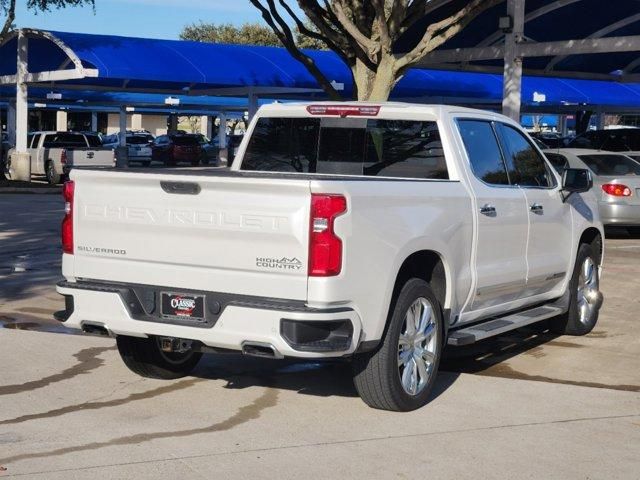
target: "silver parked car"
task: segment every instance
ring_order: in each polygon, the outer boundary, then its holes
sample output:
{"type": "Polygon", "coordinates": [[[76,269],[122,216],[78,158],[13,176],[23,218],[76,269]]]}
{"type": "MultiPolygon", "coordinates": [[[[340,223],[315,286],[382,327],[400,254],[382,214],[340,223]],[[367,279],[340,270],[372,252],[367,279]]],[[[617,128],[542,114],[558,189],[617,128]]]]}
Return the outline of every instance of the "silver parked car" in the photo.
{"type": "Polygon", "coordinates": [[[561,173],[567,168],[587,168],[593,173],[594,191],[598,197],[600,215],[604,226],[613,226],[636,227],[640,226],[640,163],[625,154],[605,151],[584,149],[566,149],[544,150],[547,158],[557,171],[561,173]]]}

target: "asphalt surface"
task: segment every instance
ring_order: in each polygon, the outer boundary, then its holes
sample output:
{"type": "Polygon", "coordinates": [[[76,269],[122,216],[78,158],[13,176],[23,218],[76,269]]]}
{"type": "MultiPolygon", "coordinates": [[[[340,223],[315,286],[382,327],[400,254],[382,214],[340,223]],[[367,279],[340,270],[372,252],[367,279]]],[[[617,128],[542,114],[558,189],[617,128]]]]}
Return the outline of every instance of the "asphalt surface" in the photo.
{"type": "Polygon", "coordinates": [[[348,366],[341,362],[307,363],[264,361],[236,356],[207,356],[189,378],[167,382],[138,378],[121,363],[112,339],[73,334],[51,318],[52,312],[64,306],[53,288],[60,275],[59,228],[63,204],[58,195],[0,195],[0,467],[0,476],[50,479],[91,478],[379,478],[437,477],[442,478],[566,478],[640,479],[640,302],[637,291],[640,268],[640,239],[622,235],[607,239],[602,287],[606,299],[597,328],[586,337],[558,337],[548,333],[542,325],[518,331],[469,347],[447,350],[431,403],[417,412],[400,414],[371,410],[360,401],[352,385],[348,366]]]}

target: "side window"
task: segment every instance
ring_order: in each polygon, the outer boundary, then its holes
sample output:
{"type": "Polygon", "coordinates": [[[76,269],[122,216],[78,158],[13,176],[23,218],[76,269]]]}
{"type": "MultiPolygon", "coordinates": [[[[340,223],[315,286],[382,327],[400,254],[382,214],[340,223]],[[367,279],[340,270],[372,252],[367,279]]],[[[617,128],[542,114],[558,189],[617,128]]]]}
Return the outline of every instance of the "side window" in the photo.
{"type": "Polygon", "coordinates": [[[558,173],[562,175],[565,170],[569,167],[568,160],[563,155],[554,153],[545,153],[546,158],[547,158],[553,167],[558,173]]]}
{"type": "Polygon", "coordinates": [[[529,141],[521,132],[510,126],[505,124],[499,124],[499,129],[501,133],[507,165],[511,182],[520,186],[527,187],[551,187],[555,185],[555,181],[544,159],[529,141]]]}
{"type": "Polygon", "coordinates": [[[480,120],[458,120],[458,127],[466,149],[474,175],[485,183],[493,185],[509,185],[509,180],[498,142],[493,128],[491,122],[480,120]]]}
{"type": "Polygon", "coordinates": [[[449,177],[437,123],[430,121],[385,120],[368,120],[363,175],[378,176],[425,179],[448,179],[449,177]]]}
{"type": "Polygon", "coordinates": [[[32,143],[29,144],[33,147],[31,148],[37,148],[40,140],[41,134],[37,134],[33,135],[32,143]]]}

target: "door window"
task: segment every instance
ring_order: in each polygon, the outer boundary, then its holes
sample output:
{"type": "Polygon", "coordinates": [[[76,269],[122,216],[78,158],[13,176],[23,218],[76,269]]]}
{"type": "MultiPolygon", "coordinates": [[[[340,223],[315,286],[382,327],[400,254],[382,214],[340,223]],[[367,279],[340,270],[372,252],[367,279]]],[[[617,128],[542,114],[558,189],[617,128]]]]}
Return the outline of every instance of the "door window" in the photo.
{"type": "Polygon", "coordinates": [[[491,122],[480,120],[458,120],[458,127],[467,152],[473,173],[477,178],[490,185],[509,185],[509,179],[500,148],[491,122]]]}
{"type": "Polygon", "coordinates": [[[512,184],[516,184],[523,187],[542,187],[547,188],[555,186],[555,180],[548,167],[544,159],[535,148],[532,144],[521,132],[510,126],[505,124],[499,124],[499,129],[501,133],[505,156],[510,178],[512,184]]]}
{"type": "Polygon", "coordinates": [[[569,166],[567,158],[560,154],[552,153],[545,153],[545,155],[553,167],[558,173],[562,175],[569,166]]]}

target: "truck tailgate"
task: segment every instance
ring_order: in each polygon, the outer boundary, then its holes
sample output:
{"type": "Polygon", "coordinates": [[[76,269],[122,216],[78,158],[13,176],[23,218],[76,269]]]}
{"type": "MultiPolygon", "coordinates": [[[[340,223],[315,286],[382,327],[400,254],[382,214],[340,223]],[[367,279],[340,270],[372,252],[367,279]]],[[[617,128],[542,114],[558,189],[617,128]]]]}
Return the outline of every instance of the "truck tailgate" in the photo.
{"type": "Polygon", "coordinates": [[[85,149],[79,148],[77,149],[66,149],[67,153],[67,165],[74,167],[114,167],[115,156],[114,151],[110,149],[85,149]]]}
{"type": "Polygon", "coordinates": [[[236,175],[154,173],[139,173],[85,170],[72,170],[71,179],[75,181],[74,214],[74,253],[71,270],[64,274],[78,278],[241,294],[264,297],[275,297],[302,300],[307,299],[307,267],[309,227],[310,189],[308,180],[252,178],[236,175]]]}

